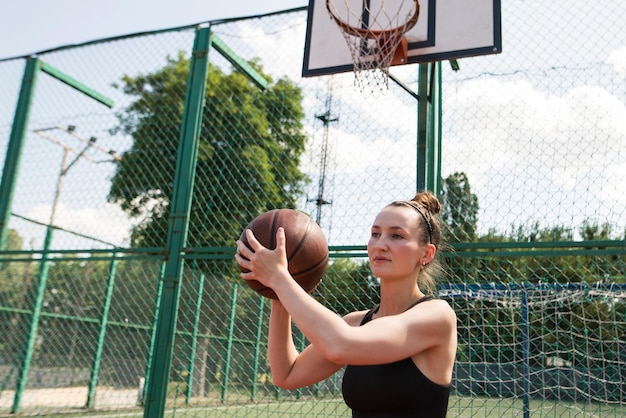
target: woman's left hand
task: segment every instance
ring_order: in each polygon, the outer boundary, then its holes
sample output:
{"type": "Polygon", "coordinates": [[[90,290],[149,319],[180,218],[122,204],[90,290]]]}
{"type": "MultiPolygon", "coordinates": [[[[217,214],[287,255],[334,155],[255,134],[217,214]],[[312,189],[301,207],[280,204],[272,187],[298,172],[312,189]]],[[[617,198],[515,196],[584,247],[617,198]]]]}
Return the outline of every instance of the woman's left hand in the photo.
{"type": "Polygon", "coordinates": [[[281,227],[276,230],[276,248],[271,250],[263,246],[256,238],[251,230],[247,229],[245,232],[250,248],[248,248],[242,241],[236,240],[237,252],[234,257],[241,268],[250,272],[240,274],[246,280],[256,280],[273,289],[273,280],[279,280],[283,274],[276,274],[282,271],[289,276],[288,269],[288,262],[286,254],[285,236],[284,229],[281,227]]]}

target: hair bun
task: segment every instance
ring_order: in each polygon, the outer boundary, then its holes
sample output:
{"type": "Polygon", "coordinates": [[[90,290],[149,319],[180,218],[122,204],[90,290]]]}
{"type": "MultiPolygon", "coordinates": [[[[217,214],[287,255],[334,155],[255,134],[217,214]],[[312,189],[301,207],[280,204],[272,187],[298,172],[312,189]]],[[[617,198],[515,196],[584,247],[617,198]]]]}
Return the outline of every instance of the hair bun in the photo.
{"type": "Polygon", "coordinates": [[[418,193],[413,197],[412,201],[417,202],[421,206],[425,208],[430,213],[433,215],[439,214],[441,210],[441,205],[439,201],[435,195],[430,192],[425,191],[418,193]]]}

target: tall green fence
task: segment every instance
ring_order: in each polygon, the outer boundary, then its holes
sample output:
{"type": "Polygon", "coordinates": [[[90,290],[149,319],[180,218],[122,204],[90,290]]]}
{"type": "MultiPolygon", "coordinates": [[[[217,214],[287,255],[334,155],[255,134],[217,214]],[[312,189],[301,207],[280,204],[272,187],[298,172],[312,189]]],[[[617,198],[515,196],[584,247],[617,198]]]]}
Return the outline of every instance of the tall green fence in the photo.
{"type": "MultiPolygon", "coordinates": [[[[418,140],[418,66],[395,67],[387,93],[365,98],[354,88],[352,74],[307,78],[300,77],[306,25],[306,9],[299,8],[278,13],[106,39],[0,61],[0,156],[4,162],[0,190],[0,415],[96,415],[213,417],[260,416],[350,416],[341,399],[341,374],[308,388],[288,392],[272,386],[265,345],[269,304],[241,283],[233,258],[234,242],[252,217],[275,207],[294,207],[311,215],[321,226],[330,242],[331,266],[314,296],[340,314],[374,305],[378,283],[368,270],[365,248],[370,223],[383,204],[412,196],[422,181],[418,140]]],[[[439,296],[449,302],[458,315],[459,342],[449,417],[553,416],[606,417],[626,415],[626,154],[626,5],[620,1],[502,1],[503,53],[460,60],[457,72],[446,61],[430,67],[441,74],[441,140],[437,143],[442,175],[436,179],[447,229],[446,274],[439,278],[439,296]]],[[[296,342],[303,348],[307,341],[298,333],[296,342]]]]}

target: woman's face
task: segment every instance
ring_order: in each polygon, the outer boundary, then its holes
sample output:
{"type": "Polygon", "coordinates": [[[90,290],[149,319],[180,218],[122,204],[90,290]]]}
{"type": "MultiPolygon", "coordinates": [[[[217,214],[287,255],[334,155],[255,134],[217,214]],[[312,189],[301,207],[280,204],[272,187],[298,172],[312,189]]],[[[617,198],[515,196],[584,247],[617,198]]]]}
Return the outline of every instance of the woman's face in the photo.
{"type": "Polygon", "coordinates": [[[418,228],[420,215],[410,207],[398,206],[390,206],[383,209],[376,218],[371,228],[371,233],[367,248],[370,265],[373,274],[379,278],[408,276],[415,277],[419,271],[425,251],[424,247],[420,246],[418,240],[420,232],[418,228]]]}

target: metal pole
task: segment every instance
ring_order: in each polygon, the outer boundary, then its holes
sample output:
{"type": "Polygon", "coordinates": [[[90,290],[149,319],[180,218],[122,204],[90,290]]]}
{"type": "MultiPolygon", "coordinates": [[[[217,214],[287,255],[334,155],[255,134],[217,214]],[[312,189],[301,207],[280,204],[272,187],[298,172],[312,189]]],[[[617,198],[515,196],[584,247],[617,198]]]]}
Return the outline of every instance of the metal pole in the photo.
{"type": "MultiPolygon", "coordinates": [[[[202,311],[202,300],[204,288],[205,274],[201,273],[198,281],[196,303],[190,349],[189,358],[189,362],[186,395],[186,403],[190,404],[193,393],[193,387],[195,360],[197,348],[197,340],[199,332],[199,327],[202,311]]],[[[204,382],[200,382],[201,385],[204,382]]]]}
{"type": "Polygon", "coordinates": [[[155,299],[155,304],[153,318],[152,330],[148,355],[146,370],[146,375],[140,401],[140,405],[144,405],[150,385],[151,378],[150,373],[152,367],[154,348],[156,344],[156,334],[158,326],[157,321],[159,317],[161,298],[163,287],[163,279],[165,272],[166,263],[162,263],[158,282],[157,293],[155,299]]]}
{"type": "Polygon", "coordinates": [[[166,265],[154,346],[152,356],[144,413],[145,418],[161,418],[164,414],[173,352],[183,267],[183,250],[187,240],[189,219],[191,207],[200,129],[204,104],[208,67],[208,57],[211,40],[210,27],[197,29],[191,61],[183,114],[172,200],[170,208],[166,252],[166,265]]]}
{"type": "Polygon", "coordinates": [[[529,349],[529,320],[528,301],[528,297],[526,289],[522,288],[521,300],[522,338],[522,351],[523,359],[522,364],[523,374],[522,378],[523,390],[523,418],[529,418],[530,414],[530,397],[529,393],[530,389],[530,373],[529,356],[530,358],[529,349]]]}
{"type": "Polygon", "coordinates": [[[254,362],[253,365],[253,377],[251,395],[251,399],[254,400],[256,394],[256,390],[258,381],[258,370],[260,362],[259,363],[262,332],[263,319],[264,297],[260,297],[259,302],[257,314],[257,328],[255,338],[254,362]]]}
{"type": "Polygon", "coordinates": [[[440,167],[441,123],[441,62],[430,63],[429,107],[427,156],[426,177],[426,189],[438,195],[438,190],[440,167]]]}
{"type": "Polygon", "coordinates": [[[96,391],[99,376],[99,372],[102,359],[102,355],[104,348],[108,319],[114,288],[118,261],[114,252],[113,254],[113,258],[109,268],[108,277],[99,328],[98,340],[93,362],[88,390],[88,395],[86,405],[86,407],[90,409],[94,407],[96,391]]]}
{"type": "Polygon", "coordinates": [[[441,62],[419,64],[418,89],[418,122],[417,145],[417,190],[428,190],[437,194],[440,186],[441,154],[441,62]]]}
{"type": "Polygon", "coordinates": [[[234,335],[234,325],[236,317],[236,305],[238,285],[234,284],[232,289],[231,298],[231,304],[227,342],[226,354],[223,372],[221,399],[222,404],[226,401],[228,387],[230,376],[230,365],[232,361],[232,354],[234,335]]]}
{"type": "Polygon", "coordinates": [[[439,195],[441,188],[441,184],[442,178],[441,174],[442,160],[442,125],[443,95],[442,86],[443,82],[442,77],[442,62],[437,62],[437,94],[436,101],[437,107],[434,112],[437,116],[436,123],[437,130],[436,135],[436,155],[435,159],[436,163],[436,170],[434,170],[434,176],[433,182],[434,186],[433,191],[436,195],[439,195]]]}
{"type": "Polygon", "coordinates": [[[69,152],[68,148],[64,148],[64,152],[60,172],[58,178],[49,222],[47,226],[46,231],[36,286],[36,293],[28,336],[26,344],[22,366],[18,377],[12,410],[12,413],[18,413],[20,409],[22,396],[25,389],[32,360],[34,354],[38,331],[46,289],[49,266],[49,252],[52,242],[54,230],[54,222],[59,198],[62,187],[64,177],[68,167],[67,163],[69,152]]]}
{"type": "Polygon", "coordinates": [[[41,64],[38,58],[29,58],[26,63],[19,96],[14,117],[7,151],[0,184],[0,251],[5,250],[8,237],[8,227],[15,185],[18,175],[19,166],[29,118],[34,91],[41,64]]]}
{"type": "Polygon", "coordinates": [[[419,64],[418,75],[418,121],[417,138],[417,162],[416,185],[417,190],[424,190],[426,186],[427,147],[428,129],[429,98],[428,95],[429,73],[428,68],[429,64],[419,64]]]}

